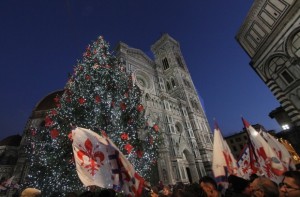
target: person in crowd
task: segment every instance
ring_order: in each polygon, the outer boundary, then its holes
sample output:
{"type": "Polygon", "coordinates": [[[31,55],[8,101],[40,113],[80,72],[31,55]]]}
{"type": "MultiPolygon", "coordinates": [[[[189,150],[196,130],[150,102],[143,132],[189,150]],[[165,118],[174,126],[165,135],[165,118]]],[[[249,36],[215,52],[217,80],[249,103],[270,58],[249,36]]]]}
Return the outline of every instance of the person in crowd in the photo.
{"type": "Polygon", "coordinates": [[[207,197],[221,197],[221,192],[217,190],[217,184],[213,178],[209,176],[205,176],[203,177],[199,180],[199,182],[200,186],[203,190],[205,193],[207,197]]]}
{"type": "Polygon", "coordinates": [[[257,178],[259,177],[257,174],[253,173],[250,175],[250,182],[252,182],[257,178]]]}
{"type": "Polygon", "coordinates": [[[170,197],[172,194],[171,189],[168,185],[164,185],[162,191],[162,195],[159,196],[163,197],[170,197]]]}
{"type": "Polygon", "coordinates": [[[150,197],[158,197],[159,195],[159,191],[157,187],[156,186],[152,186],[150,192],[150,197]]]}
{"type": "Polygon", "coordinates": [[[265,177],[258,177],[250,184],[251,190],[251,196],[254,197],[279,197],[279,190],[277,184],[271,180],[265,177]]]}
{"type": "Polygon", "coordinates": [[[68,192],[66,195],[66,197],[78,197],[78,195],[74,192],[68,192]]]}
{"type": "Polygon", "coordinates": [[[157,187],[159,192],[160,191],[162,190],[164,185],[162,181],[160,180],[158,183],[157,187]]]}
{"type": "Polygon", "coordinates": [[[300,163],[299,163],[295,165],[297,171],[300,171],[300,163]]]}
{"type": "Polygon", "coordinates": [[[234,175],[229,175],[228,180],[229,185],[227,190],[226,191],[225,196],[235,197],[249,197],[251,196],[250,181],[234,175]]]}
{"type": "Polygon", "coordinates": [[[79,196],[80,197],[93,197],[94,195],[95,194],[91,191],[86,191],[82,192],[79,196]]]}
{"type": "Polygon", "coordinates": [[[27,188],[23,190],[20,196],[21,197],[41,197],[41,191],[35,188],[27,188]]]}
{"type": "Polygon", "coordinates": [[[195,182],[195,183],[190,184],[186,186],[184,190],[185,192],[185,194],[190,194],[190,196],[197,197],[204,197],[206,195],[203,190],[199,187],[198,183],[195,182]]]}
{"type": "Polygon", "coordinates": [[[282,181],[279,185],[280,195],[280,197],[286,197],[284,196],[293,197],[300,197],[300,171],[285,171],[287,172],[283,173],[283,177],[284,177],[282,181]]]}

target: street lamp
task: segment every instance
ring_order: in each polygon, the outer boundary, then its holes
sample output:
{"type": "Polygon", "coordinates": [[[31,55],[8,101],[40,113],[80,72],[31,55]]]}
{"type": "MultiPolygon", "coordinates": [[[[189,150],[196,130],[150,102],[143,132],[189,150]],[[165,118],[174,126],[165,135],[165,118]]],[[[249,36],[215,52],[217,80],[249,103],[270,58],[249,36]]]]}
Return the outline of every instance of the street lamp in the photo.
{"type": "Polygon", "coordinates": [[[290,128],[288,124],[284,124],[283,126],[282,124],[282,129],[285,130],[291,129],[290,128]]]}

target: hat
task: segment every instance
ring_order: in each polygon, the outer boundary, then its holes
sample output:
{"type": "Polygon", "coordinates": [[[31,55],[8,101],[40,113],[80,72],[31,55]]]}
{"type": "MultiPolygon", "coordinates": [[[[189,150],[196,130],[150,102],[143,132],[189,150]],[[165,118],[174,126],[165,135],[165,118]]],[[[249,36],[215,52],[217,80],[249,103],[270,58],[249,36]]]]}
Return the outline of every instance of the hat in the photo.
{"type": "Polygon", "coordinates": [[[240,177],[234,175],[230,175],[228,178],[228,182],[232,184],[233,191],[239,193],[240,193],[248,187],[250,183],[251,182],[247,180],[240,177]]]}
{"type": "Polygon", "coordinates": [[[33,188],[26,188],[26,190],[25,188],[21,194],[21,197],[36,197],[41,195],[41,191],[37,189],[33,188]]]}

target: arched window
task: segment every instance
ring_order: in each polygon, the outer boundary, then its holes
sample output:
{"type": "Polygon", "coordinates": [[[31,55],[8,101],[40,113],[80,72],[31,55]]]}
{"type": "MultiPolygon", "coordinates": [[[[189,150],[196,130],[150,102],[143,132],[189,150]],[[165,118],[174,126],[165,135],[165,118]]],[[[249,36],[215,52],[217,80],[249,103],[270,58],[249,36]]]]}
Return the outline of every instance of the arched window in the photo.
{"type": "Polygon", "coordinates": [[[145,97],[147,101],[150,100],[150,97],[148,93],[145,95],[145,97]]]}
{"type": "Polygon", "coordinates": [[[171,79],[172,87],[176,87],[175,81],[172,77],[171,79]]]}
{"type": "Polygon", "coordinates": [[[167,82],[167,90],[169,91],[171,88],[170,84],[171,83],[167,82]]]}
{"type": "Polygon", "coordinates": [[[297,33],[296,33],[292,40],[292,50],[293,54],[294,54],[298,57],[300,57],[300,32],[299,32],[297,33]]]}
{"type": "Polygon", "coordinates": [[[169,64],[167,58],[164,58],[162,61],[164,69],[165,70],[169,68],[169,64]]]}
{"type": "Polygon", "coordinates": [[[184,65],[183,64],[180,56],[176,56],[176,60],[178,64],[181,68],[184,68],[184,65]]]}
{"type": "Polygon", "coordinates": [[[275,80],[279,77],[277,76],[279,76],[284,79],[284,81],[288,84],[290,84],[295,81],[293,76],[288,69],[291,63],[290,62],[285,56],[277,56],[273,58],[272,58],[270,62],[269,63],[268,72],[269,76],[275,80]]]}

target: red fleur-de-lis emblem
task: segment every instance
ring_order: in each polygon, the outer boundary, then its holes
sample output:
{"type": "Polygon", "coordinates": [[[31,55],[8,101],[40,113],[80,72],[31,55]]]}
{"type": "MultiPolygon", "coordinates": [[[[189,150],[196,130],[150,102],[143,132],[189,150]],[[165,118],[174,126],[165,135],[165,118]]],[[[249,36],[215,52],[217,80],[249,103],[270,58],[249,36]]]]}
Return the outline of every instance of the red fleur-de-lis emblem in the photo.
{"type": "MultiPolygon", "coordinates": [[[[77,154],[78,158],[83,162],[79,165],[81,165],[88,169],[88,170],[92,176],[96,174],[96,170],[97,171],[100,169],[101,165],[104,165],[103,160],[104,162],[105,156],[101,151],[96,151],[96,150],[99,146],[94,147],[90,139],[87,139],[84,144],[84,148],[78,151],[77,154]],[[90,163],[85,163],[83,157],[88,157],[88,162],[90,163]]],[[[80,145],[79,145],[80,147],[82,146],[80,145]]]]}

